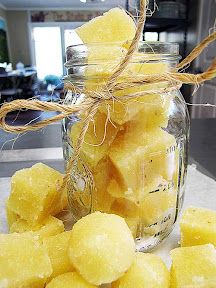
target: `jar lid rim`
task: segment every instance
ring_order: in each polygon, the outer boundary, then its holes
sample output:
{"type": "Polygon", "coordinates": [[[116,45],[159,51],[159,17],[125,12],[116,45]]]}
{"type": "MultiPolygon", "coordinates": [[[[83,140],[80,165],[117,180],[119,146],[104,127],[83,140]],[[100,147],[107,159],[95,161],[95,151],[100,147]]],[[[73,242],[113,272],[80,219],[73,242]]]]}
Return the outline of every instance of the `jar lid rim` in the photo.
{"type": "MultiPolygon", "coordinates": [[[[179,44],[175,42],[171,42],[153,41],[139,41],[139,52],[141,52],[149,54],[160,54],[164,55],[164,54],[172,56],[176,55],[177,57],[179,54],[179,44]]],[[[104,43],[98,42],[92,42],[79,44],[71,45],[66,48],[67,51],[71,49],[80,48],[96,47],[100,47],[106,46],[104,47],[113,46],[119,46],[119,44],[124,45],[130,45],[131,41],[127,41],[125,42],[102,42],[104,43]]]]}

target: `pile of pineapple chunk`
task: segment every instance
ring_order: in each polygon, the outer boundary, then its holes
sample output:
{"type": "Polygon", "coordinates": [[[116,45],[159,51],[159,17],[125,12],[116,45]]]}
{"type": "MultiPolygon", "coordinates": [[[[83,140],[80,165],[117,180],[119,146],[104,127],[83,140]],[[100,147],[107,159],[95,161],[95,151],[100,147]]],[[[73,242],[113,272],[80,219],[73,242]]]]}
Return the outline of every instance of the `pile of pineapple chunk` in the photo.
{"type": "Polygon", "coordinates": [[[170,272],[159,256],[152,254],[135,252],[135,244],[133,236],[123,217],[117,215],[99,212],[95,212],[84,217],[75,223],[72,230],[66,231],[63,223],[55,214],[67,208],[67,204],[64,200],[65,195],[59,194],[58,188],[63,176],[58,172],[42,163],[38,163],[30,168],[17,171],[12,178],[11,193],[6,203],[8,216],[9,234],[0,234],[0,288],[7,288],[70,288],[74,287],[87,288],[99,287],[103,284],[109,284],[114,288],[180,288],[191,287],[214,288],[216,281],[216,251],[213,245],[216,245],[216,212],[207,209],[191,207],[185,211],[180,224],[181,230],[181,248],[177,248],[171,251],[172,265],[170,272]]]}
{"type": "MultiPolygon", "coordinates": [[[[177,200],[178,172],[179,156],[175,137],[163,129],[167,127],[171,102],[173,95],[148,94],[131,99],[121,101],[121,97],[133,93],[156,89],[158,85],[141,86],[134,87],[115,92],[113,96],[118,96],[120,100],[108,101],[101,105],[89,125],[82,147],[80,157],[91,172],[94,179],[94,189],[85,194],[93,195],[93,210],[108,213],[114,213],[124,217],[136,237],[138,226],[147,227],[146,232],[152,235],[162,232],[163,219],[169,213],[174,214],[177,200]],[[154,224],[154,229],[147,228],[154,224]]],[[[88,52],[87,56],[88,64],[84,71],[85,75],[84,88],[89,91],[99,89],[114,71],[127,52],[128,47],[136,32],[136,25],[130,16],[123,10],[119,8],[113,8],[102,16],[98,17],[76,29],[77,33],[83,42],[87,44],[88,52]]],[[[139,52],[135,52],[135,56],[118,80],[118,82],[127,82],[127,78],[139,75],[159,74],[169,70],[168,64],[163,61],[150,61],[149,55],[139,52]]],[[[75,148],[82,128],[85,115],[80,115],[80,120],[74,124],[68,132],[71,146],[75,148]]],[[[80,212],[83,205],[80,200],[80,212]]],[[[157,58],[157,53],[150,56],[157,58]]],[[[83,191],[78,191],[81,196],[83,191]]],[[[74,192],[74,198],[78,196],[74,192]]]]}

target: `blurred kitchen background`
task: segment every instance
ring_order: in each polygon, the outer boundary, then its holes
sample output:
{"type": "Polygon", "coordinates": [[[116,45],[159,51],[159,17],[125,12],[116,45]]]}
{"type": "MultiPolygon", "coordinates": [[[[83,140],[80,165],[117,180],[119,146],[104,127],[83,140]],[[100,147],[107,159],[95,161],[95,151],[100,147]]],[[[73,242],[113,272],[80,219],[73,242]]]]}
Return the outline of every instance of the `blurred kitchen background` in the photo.
{"type": "MultiPolygon", "coordinates": [[[[87,21],[115,6],[120,6],[126,9],[135,16],[137,15],[138,1],[134,0],[13,0],[0,0],[0,103],[22,98],[26,99],[36,96],[45,101],[59,101],[63,96],[62,76],[66,73],[64,68],[65,56],[65,49],[75,41],[73,30],[87,21]]],[[[154,14],[147,19],[143,36],[144,40],[178,42],[180,46],[180,54],[184,57],[215,27],[216,7],[216,0],[174,0],[170,1],[156,0],[157,8],[154,14]]],[[[190,156],[194,159],[193,163],[199,162],[207,174],[216,176],[216,167],[215,163],[216,153],[216,108],[203,107],[198,106],[189,106],[190,113],[192,120],[190,156]]],[[[27,139],[24,134],[21,141],[16,141],[15,148],[19,149],[49,147],[61,147],[61,135],[54,132],[56,128],[51,127],[43,138],[36,134],[30,133],[27,139]]],[[[182,92],[187,103],[209,103],[216,104],[216,78],[201,86],[197,92],[193,94],[194,87],[183,87],[182,92]]],[[[216,46],[214,42],[190,67],[188,71],[196,73],[204,71],[212,61],[216,51],[216,46]]],[[[0,173],[0,178],[9,175],[21,166],[16,163],[6,163],[9,156],[4,156],[3,163],[0,173]]],[[[13,137],[0,131],[0,143],[6,150],[11,148],[11,143],[4,142],[13,137]]],[[[20,119],[27,122],[36,115],[33,110],[26,113],[21,113],[20,119]]],[[[150,0],[150,9],[154,10],[154,1],[150,0]]],[[[27,161],[21,159],[18,161],[27,161]]]]}
{"type": "MultiPolygon", "coordinates": [[[[1,102],[8,101],[17,98],[28,98],[39,94],[42,100],[49,101],[53,88],[57,86],[52,100],[58,100],[62,93],[61,77],[66,72],[64,68],[65,56],[65,48],[75,42],[73,34],[74,29],[94,17],[115,6],[123,7],[136,16],[139,1],[133,0],[45,0],[0,0],[0,92],[1,102]]],[[[216,0],[176,0],[170,1],[156,0],[157,7],[153,16],[147,19],[144,34],[144,40],[178,42],[180,46],[180,54],[184,57],[203,38],[209,33],[209,29],[214,26],[216,14],[216,0]]],[[[195,103],[204,102],[216,103],[216,81],[211,81],[201,87],[192,98],[190,89],[184,89],[183,93],[186,101],[195,103]]],[[[206,69],[213,57],[216,48],[216,44],[212,44],[190,68],[191,72],[200,72],[206,69]]],[[[216,109],[209,109],[195,106],[190,108],[192,118],[216,118],[216,109]]],[[[152,11],[154,8],[154,0],[150,0],[149,6],[152,11]]]]}

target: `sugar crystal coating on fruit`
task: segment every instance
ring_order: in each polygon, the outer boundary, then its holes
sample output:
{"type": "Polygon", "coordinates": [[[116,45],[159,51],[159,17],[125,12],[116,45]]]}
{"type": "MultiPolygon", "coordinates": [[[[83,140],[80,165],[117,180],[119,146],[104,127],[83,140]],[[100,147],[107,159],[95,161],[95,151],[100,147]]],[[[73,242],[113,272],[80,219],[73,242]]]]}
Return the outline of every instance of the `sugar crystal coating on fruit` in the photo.
{"type": "Polygon", "coordinates": [[[39,222],[46,218],[49,215],[54,215],[61,211],[67,204],[66,196],[62,197],[62,194],[58,190],[60,187],[63,179],[63,175],[57,171],[39,162],[30,168],[24,169],[18,171],[12,176],[11,185],[11,193],[8,200],[7,207],[21,218],[29,222],[39,222]]]}
{"type": "Polygon", "coordinates": [[[8,199],[6,202],[6,210],[7,220],[8,228],[10,228],[12,224],[20,218],[18,215],[11,210],[8,204],[8,199]]]}
{"type": "Polygon", "coordinates": [[[104,82],[113,72],[118,66],[121,61],[125,56],[127,52],[127,50],[121,46],[121,43],[117,43],[106,43],[106,45],[102,43],[100,44],[92,44],[87,45],[88,52],[87,57],[88,64],[85,68],[85,75],[86,79],[85,84],[85,88],[89,90],[96,90],[98,86],[104,84],[104,82]]]}
{"type": "Polygon", "coordinates": [[[132,40],[135,35],[136,30],[136,26],[133,20],[123,9],[118,8],[114,8],[100,16],[93,19],[87,23],[76,29],[76,31],[79,36],[84,43],[89,43],[93,42],[97,43],[112,42],[123,42],[128,40],[132,40]]]}
{"type": "Polygon", "coordinates": [[[64,232],[54,236],[47,238],[43,241],[43,244],[49,256],[51,263],[53,272],[50,276],[50,279],[64,273],[73,271],[74,269],[70,261],[68,253],[69,240],[71,235],[70,231],[66,232],[64,232]]]}
{"type": "MultiPolygon", "coordinates": [[[[144,196],[158,188],[158,179],[162,176],[168,180],[172,177],[177,168],[177,162],[170,163],[169,150],[171,146],[175,147],[176,143],[175,138],[171,135],[159,128],[152,129],[148,131],[137,128],[133,125],[128,125],[125,130],[118,133],[109,151],[109,157],[116,170],[117,183],[122,187],[122,197],[132,198],[133,196],[135,201],[140,201],[144,196]],[[171,163],[173,167],[169,167],[171,163]]],[[[120,197],[118,188],[116,197],[120,197]]],[[[115,192],[114,187],[113,189],[112,197],[115,192]]]]}
{"type": "Polygon", "coordinates": [[[129,200],[125,198],[118,198],[114,199],[112,204],[110,208],[110,212],[111,212],[114,214],[116,214],[125,218],[126,217],[134,217],[138,216],[139,208],[139,206],[134,203],[135,202],[129,200]]]}
{"type": "Polygon", "coordinates": [[[173,222],[173,216],[176,208],[175,207],[177,199],[177,193],[171,189],[169,189],[169,183],[167,182],[163,183],[163,186],[158,188],[158,190],[148,195],[140,202],[139,213],[142,222],[146,226],[151,226],[148,228],[146,228],[146,232],[151,233],[158,233],[163,226],[167,226],[167,224],[171,222],[171,226],[173,222]]]}
{"type": "Polygon", "coordinates": [[[134,256],[135,244],[131,232],[128,227],[123,218],[113,214],[108,214],[96,212],[84,217],[75,224],[72,230],[71,237],[69,243],[69,253],[71,261],[74,266],[81,275],[85,279],[90,283],[97,285],[109,283],[118,279],[131,266],[134,256]]]}
{"type": "Polygon", "coordinates": [[[30,287],[44,287],[45,282],[52,272],[50,260],[46,251],[42,245],[39,240],[39,236],[37,236],[32,233],[28,232],[29,233],[16,234],[18,233],[8,234],[0,234],[0,282],[3,286],[0,287],[8,287],[12,288],[23,287],[25,288],[30,287]]]}
{"type": "Polygon", "coordinates": [[[214,288],[216,281],[216,250],[212,244],[208,244],[204,245],[200,245],[196,246],[188,247],[177,248],[171,251],[172,264],[171,271],[171,287],[174,288],[194,287],[199,288],[214,288]]]}
{"type": "Polygon", "coordinates": [[[93,176],[94,178],[94,182],[95,188],[93,192],[93,208],[95,211],[108,212],[110,211],[110,208],[114,200],[114,199],[107,191],[107,187],[110,180],[111,174],[112,169],[110,161],[105,157],[100,161],[92,171],[93,176]]]}
{"type": "Polygon", "coordinates": [[[36,233],[35,234],[39,235],[41,239],[58,234],[64,231],[64,225],[62,221],[52,216],[49,216],[49,217],[40,223],[34,224],[35,223],[32,224],[28,222],[25,220],[19,218],[11,225],[10,229],[10,233],[16,232],[18,233],[22,233],[28,231],[33,231],[36,233]]]}
{"type": "Polygon", "coordinates": [[[152,254],[142,253],[136,253],[135,259],[133,263],[127,272],[118,280],[112,284],[112,288],[135,288],[133,287],[140,288],[169,288],[170,279],[169,278],[169,272],[166,266],[161,259],[157,256],[152,254]]]}
{"type": "Polygon", "coordinates": [[[96,288],[96,286],[90,284],[85,281],[78,273],[74,272],[70,272],[58,276],[51,281],[46,287],[49,288],[96,288]]]}
{"type": "Polygon", "coordinates": [[[183,214],[182,218],[180,222],[181,238],[181,246],[190,246],[206,244],[210,243],[214,245],[216,248],[216,211],[211,210],[203,208],[194,207],[190,207],[185,210],[183,214]]]}
{"type": "MultiPolygon", "coordinates": [[[[103,113],[97,112],[93,120],[89,124],[88,130],[85,135],[85,142],[82,147],[81,154],[83,154],[85,160],[90,167],[95,167],[100,160],[106,155],[109,147],[114,139],[118,129],[113,126],[107,119],[107,115],[103,113]]],[[[83,122],[81,121],[72,126],[71,135],[72,146],[74,147],[77,145],[77,141],[80,135],[83,126],[83,122]]]]}

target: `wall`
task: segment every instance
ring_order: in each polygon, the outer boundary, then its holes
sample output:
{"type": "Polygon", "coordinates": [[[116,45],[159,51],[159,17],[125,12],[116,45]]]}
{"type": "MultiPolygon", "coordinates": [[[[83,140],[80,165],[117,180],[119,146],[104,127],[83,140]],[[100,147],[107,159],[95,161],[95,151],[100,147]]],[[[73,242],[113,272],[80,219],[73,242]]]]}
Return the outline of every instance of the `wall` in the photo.
{"type": "Polygon", "coordinates": [[[1,7],[0,10],[0,17],[1,17],[5,19],[6,19],[6,14],[5,9],[4,11],[1,7]]]}
{"type": "Polygon", "coordinates": [[[29,43],[28,26],[28,15],[27,11],[7,11],[7,22],[9,38],[9,43],[10,49],[11,61],[14,69],[16,67],[16,63],[20,61],[26,65],[30,65],[31,63],[31,59],[29,43]]]}

